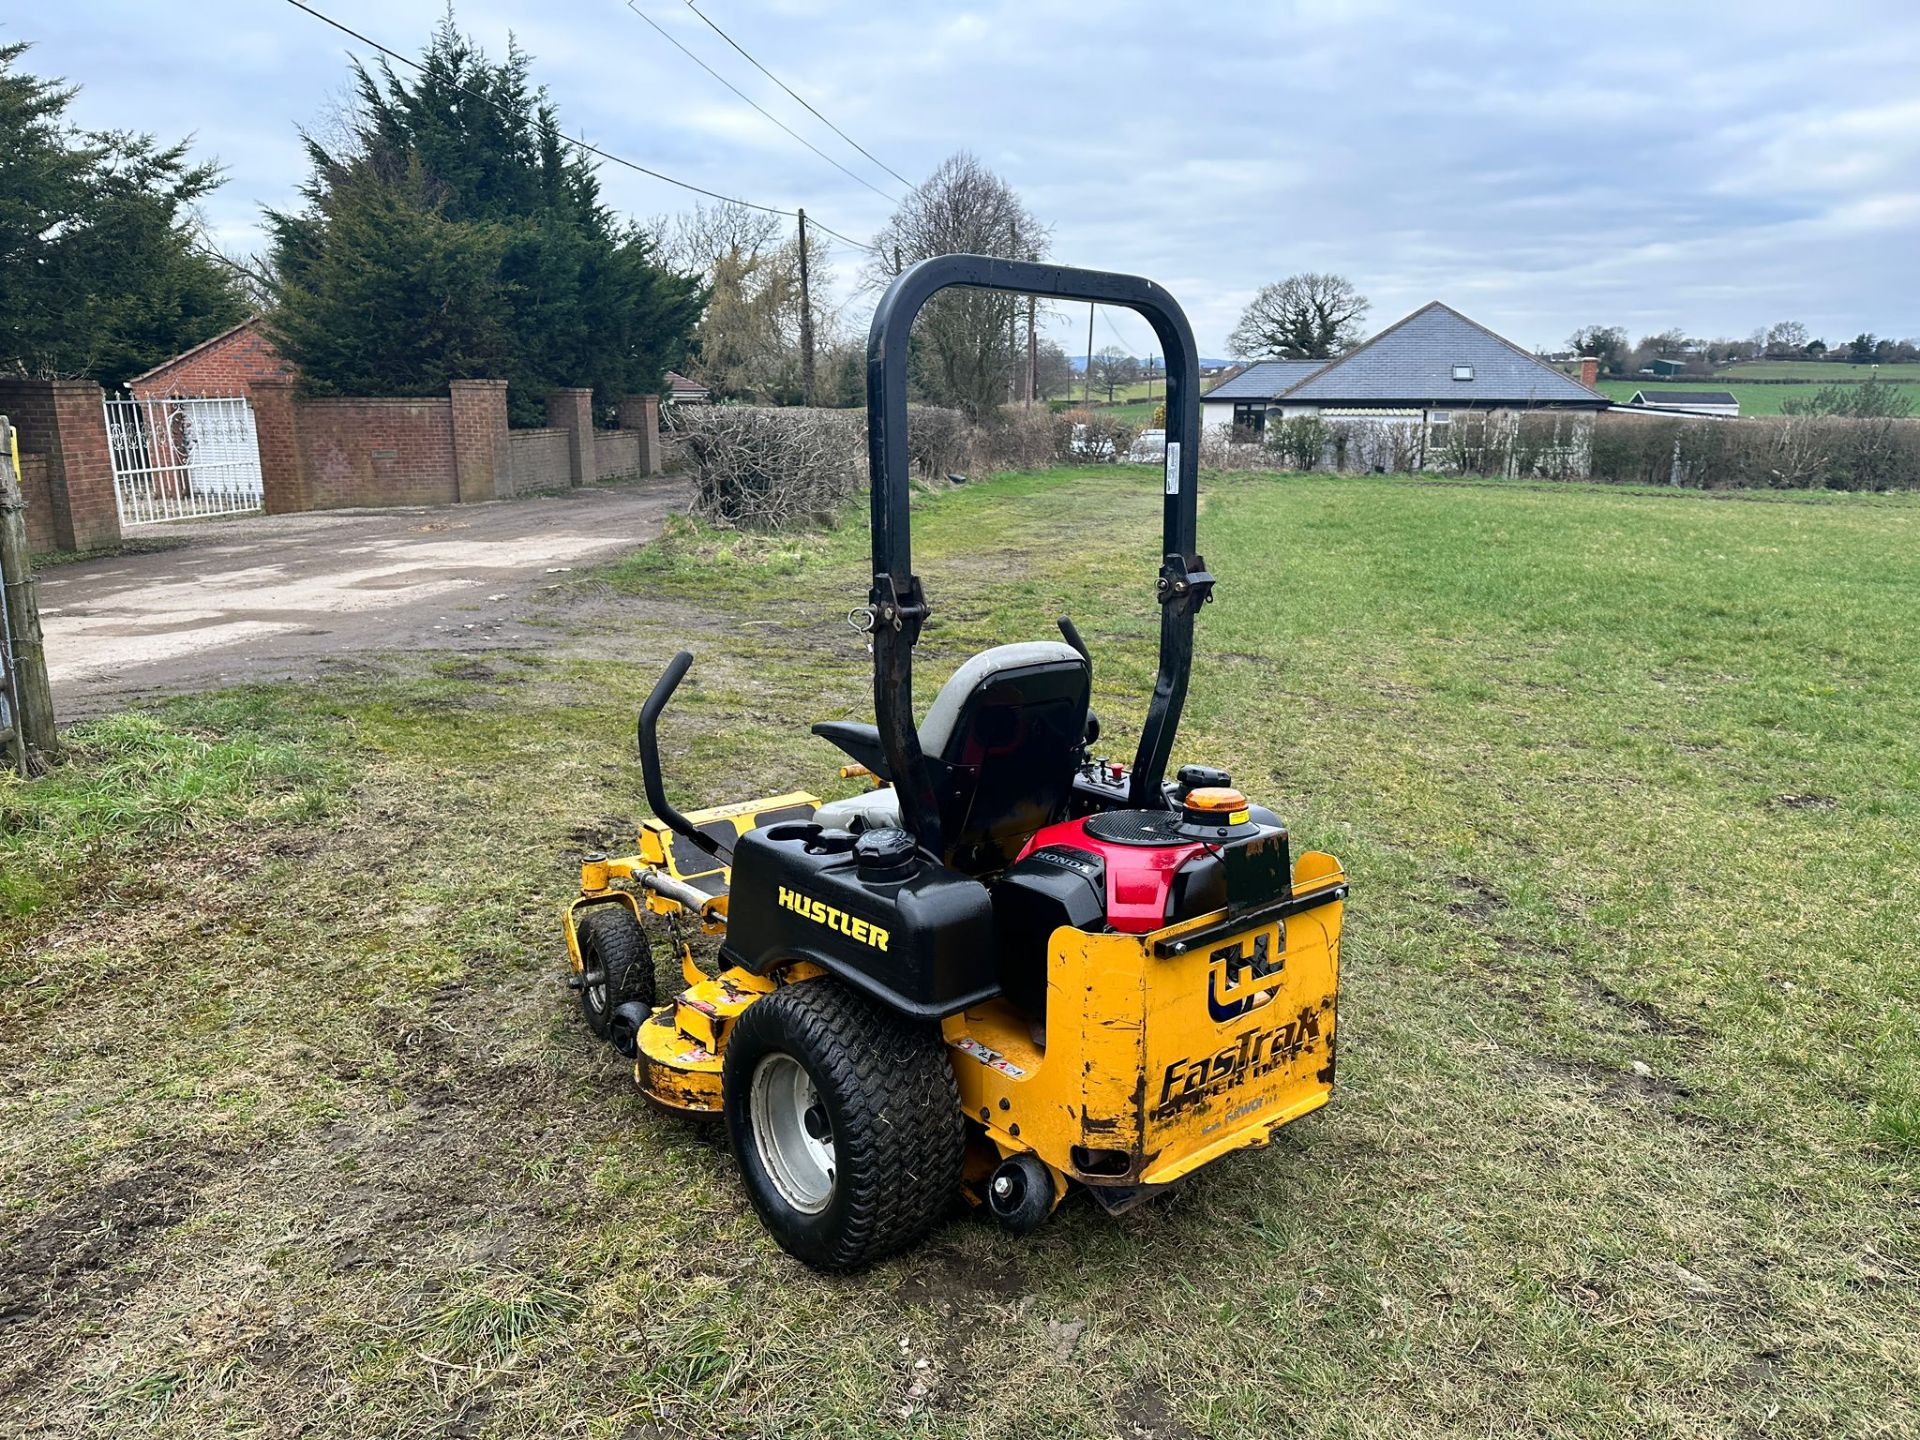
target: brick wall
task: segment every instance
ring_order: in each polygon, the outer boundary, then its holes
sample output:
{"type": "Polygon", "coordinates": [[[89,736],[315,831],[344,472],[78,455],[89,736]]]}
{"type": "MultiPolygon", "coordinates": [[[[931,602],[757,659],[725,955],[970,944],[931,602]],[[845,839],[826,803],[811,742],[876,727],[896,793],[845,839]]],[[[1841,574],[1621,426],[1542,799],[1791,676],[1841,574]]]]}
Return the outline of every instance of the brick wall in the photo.
{"type": "Polygon", "coordinates": [[[595,464],[595,479],[634,476],[641,473],[642,449],[640,433],[631,430],[597,431],[594,436],[595,464]]]}
{"type": "Polygon", "coordinates": [[[91,381],[0,379],[0,409],[18,430],[23,471],[29,454],[39,457],[42,519],[28,522],[45,540],[41,548],[77,551],[113,548],[120,543],[120,531],[100,386],[91,381]]]}
{"type": "Polygon", "coordinates": [[[141,399],[175,396],[217,397],[245,394],[260,380],[294,379],[294,371],[267,336],[257,316],[127,383],[128,392],[141,399]]]}
{"type": "Polygon", "coordinates": [[[511,488],[514,495],[568,490],[572,485],[571,436],[568,430],[562,428],[516,429],[509,433],[511,488]]]}
{"type": "Polygon", "coordinates": [[[59,549],[55,538],[47,471],[47,458],[43,455],[23,451],[20,458],[20,480],[26,505],[25,518],[29,551],[35,555],[59,549]]]}
{"type": "Polygon", "coordinates": [[[298,459],[308,508],[319,510],[358,506],[451,504],[458,500],[450,398],[348,399],[329,398],[298,401],[294,403],[298,459]]]}

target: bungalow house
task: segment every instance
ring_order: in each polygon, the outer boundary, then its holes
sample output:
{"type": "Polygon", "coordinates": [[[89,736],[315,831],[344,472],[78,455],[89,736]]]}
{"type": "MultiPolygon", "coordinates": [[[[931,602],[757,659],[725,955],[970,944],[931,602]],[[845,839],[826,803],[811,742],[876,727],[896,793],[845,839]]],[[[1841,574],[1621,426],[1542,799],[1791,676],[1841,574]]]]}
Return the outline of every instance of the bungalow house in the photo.
{"type": "Polygon", "coordinates": [[[1424,306],[1345,355],[1330,361],[1263,361],[1202,397],[1202,427],[1254,439],[1271,421],[1313,415],[1329,422],[1365,422],[1417,432],[1425,449],[1444,442],[1459,419],[1498,412],[1563,411],[1589,415],[1605,410],[1611,402],[1599,391],[1437,301],[1424,306]]]}
{"type": "Polygon", "coordinates": [[[1693,415],[1705,415],[1726,418],[1738,418],[1740,411],[1737,398],[1732,392],[1724,390],[1658,390],[1637,390],[1628,402],[1629,407],[1693,415]]]}
{"type": "Polygon", "coordinates": [[[668,370],[666,377],[668,387],[667,400],[670,404],[704,404],[711,400],[710,388],[676,371],[668,370]]]}

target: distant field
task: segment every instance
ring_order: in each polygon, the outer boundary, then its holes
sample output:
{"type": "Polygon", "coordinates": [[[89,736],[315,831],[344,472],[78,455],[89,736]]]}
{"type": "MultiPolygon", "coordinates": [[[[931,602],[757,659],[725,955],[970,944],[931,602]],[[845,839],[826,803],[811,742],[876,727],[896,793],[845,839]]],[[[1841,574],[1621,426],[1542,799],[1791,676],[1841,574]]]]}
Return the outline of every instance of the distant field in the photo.
{"type": "MultiPolygon", "coordinates": [[[[1165,378],[1157,377],[1151,382],[1141,381],[1115,387],[1113,393],[1114,403],[1151,399],[1156,403],[1165,397],[1165,378]]],[[[1070,393],[1077,399],[1084,398],[1086,393],[1084,376],[1077,377],[1070,393]]],[[[1107,389],[1096,380],[1093,389],[1093,397],[1096,403],[1106,403],[1107,389]]]]}
{"type": "MultiPolygon", "coordinates": [[[[1718,371],[1719,378],[1736,380],[1742,378],[1779,380],[1788,379],[1839,383],[1849,380],[1866,380],[1871,367],[1831,362],[1781,360],[1740,362],[1718,371]]],[[[1920,361],[1880,365],[1877,371],[1881,379],[1920,380],[1920,361]]]]}
{"type": "MultiPolygon", "coordinates": [[[[1724,390],[1733,394],[1739,402],[1742,416],[1781,414],[1783,403],[1792,398],[1810,398],[1821,387],[1814,384],[1799,385],[1731,383],[1717,378],[1676,382],[1647,382],[1631,380],[1602,380],[1598,388],[1617,401],[1629,401],[1637,390],[1656,391],[1724,390]]],[[[1902,381],[1897,388],[1913,398],[1916,412],[1920,414],[1920,384],[1902,381]]],[[[1849,366],[1842,373],[1833,376],[1827,383],[1860,383],[1864,378],[1849,366]]],[[[1838,371],[1842,367],[1827,367],[1838,371]]]]}
{"type": "MultiPolygon", "coordinates": [[[[1157,393],[1153,400],[1139,399],[1120,401],[1110,404],[1096,395],[1092,408],[1111,418],[1116,418],[1131,425],[1144,426],[1149,424],[1154,412],[1164,401],[1157,393]]],[[[1082,392],[1078,392],[1071,400],[1056,400],[1048,403],[1056,410],[1083,408],[1082,392]]]]}

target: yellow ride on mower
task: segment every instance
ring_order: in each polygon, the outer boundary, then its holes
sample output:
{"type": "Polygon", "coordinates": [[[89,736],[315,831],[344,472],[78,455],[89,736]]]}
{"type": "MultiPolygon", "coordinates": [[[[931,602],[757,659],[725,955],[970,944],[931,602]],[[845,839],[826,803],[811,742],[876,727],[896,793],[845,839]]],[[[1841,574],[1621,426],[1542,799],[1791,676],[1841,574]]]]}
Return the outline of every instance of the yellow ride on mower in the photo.
{"type": "Polygon", "coordinates": [[[922,262],[893,281],[872,321],[868,364],[873,582],[864,613],[875,659],[875,725],[831,721],[813,726],[881,787],[831,804],[800,792],[682,815],[663,792],[656,726],[693,657],[676,655],[642,709],[637,730],[650,818],[631,857],[589,856],[565,919],[575,987],[588,1025],[633,1059],[639,1089],[657,1105],[692,1116],[722,1116],[753,1206],[782,1247],[818,1269],[847,1270],[914,1245],[961,1194],[1018,1234],[1037,1227],[1075,1186],[1117,1213],[1326,1103],[1333,1089],[1338,945],[1347,882],[1336,859],[1314,851],[1291,857],[1287,827],[1215,769],[1191,764],[1165,779],[1192,665],[1194,618],[1216,583],[1195,549],[1198,404],[1196,348],[1183,311],[1157,284],[1133,277],[957,254],[922,262]],[[906,365],[908,330],[927,299],[950,285],[1130,306],[1152,323],[1168,361],[1158,676],[1131,765],[1097,756],[1089,652],[1068,618],[1050,638],[994,647],[961,664],[916,724],[910,663],[929,605],[910,564],[906,365]],[[648,915],[677,935],[685,989],[657,1005],[648,915]],[[718,974],[700,970],[685,939],[691,923],[720,936],[718,974]]]}

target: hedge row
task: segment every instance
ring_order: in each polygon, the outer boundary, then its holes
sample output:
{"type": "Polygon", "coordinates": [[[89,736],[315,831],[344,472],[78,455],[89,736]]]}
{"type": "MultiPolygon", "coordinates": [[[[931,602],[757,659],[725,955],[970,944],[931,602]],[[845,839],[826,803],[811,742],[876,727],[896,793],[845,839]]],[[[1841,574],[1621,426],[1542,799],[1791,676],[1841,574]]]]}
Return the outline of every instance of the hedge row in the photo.
{"type": "MultiPolygon", "coordinates": [[[[721,523],[760,529],[780,529],[829,521],[866,484],[868,469],[864,412],[796,407],[676,407],[671,422],[693,478],[695,513],[721,523]]],[[[931,483],[970,474],[1039,469],[1062,463],[1113,462],[1125,455],[1138,431],[1097,412],[1010,408],[983,427],[953,409],[909,407],[909,456],[918,479],[931,483]]]]}
{"type": "Polygon", "coordinates": [[[1753,417],[1732,422],[1605,416],[1596,424],[1591,445],[1590,478],[1606,482],[1672,485],[1708,489],[1741,488],[1819,488],[1858,491],[1920,488],[1920,420],[1869,419],[1823,416],[1753,417]]]}

